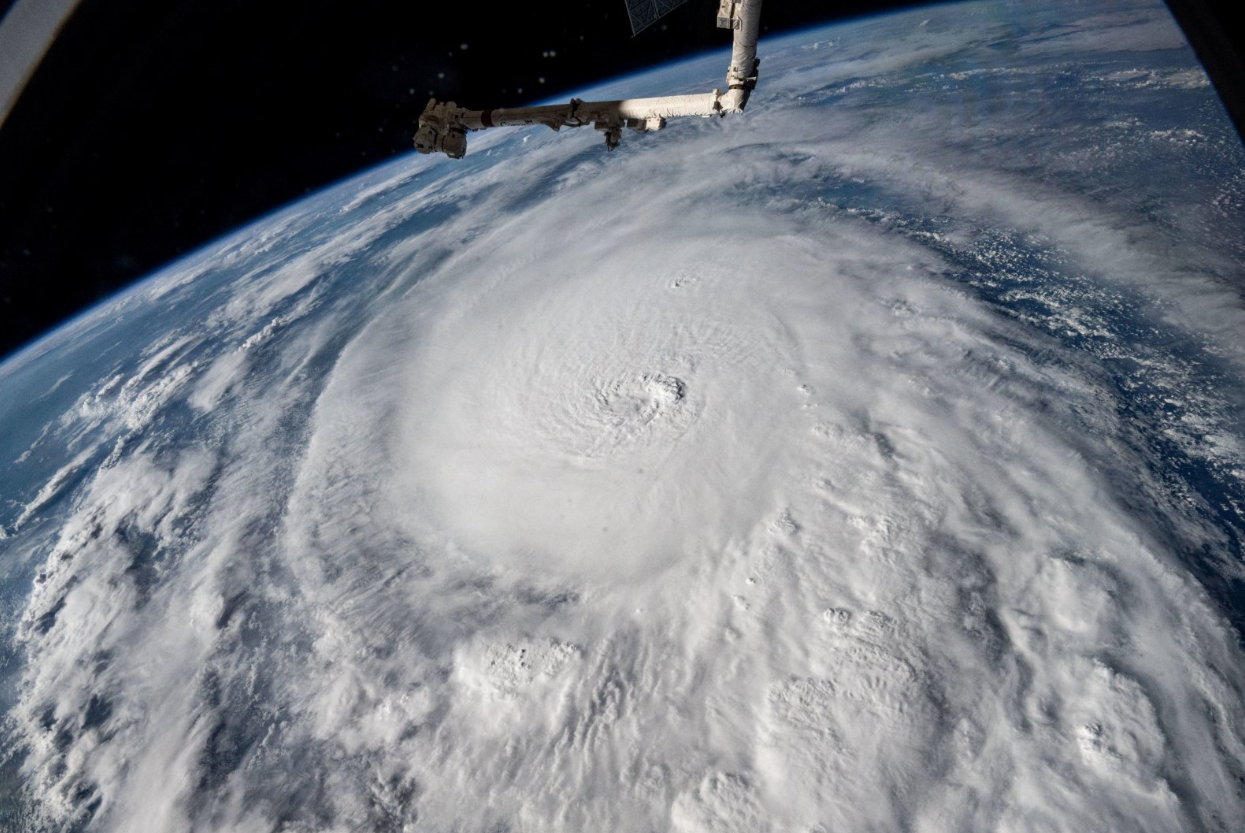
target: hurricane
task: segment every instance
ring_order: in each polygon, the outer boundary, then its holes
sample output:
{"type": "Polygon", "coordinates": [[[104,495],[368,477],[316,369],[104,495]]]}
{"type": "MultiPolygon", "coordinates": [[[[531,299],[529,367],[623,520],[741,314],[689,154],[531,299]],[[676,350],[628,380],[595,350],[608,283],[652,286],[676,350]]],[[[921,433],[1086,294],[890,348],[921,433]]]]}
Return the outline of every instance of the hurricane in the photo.
{"type": "MultiPolygon", "coordinates": [[[[679,122],[606,153],[595,136],[537,130],[481,135],[463,161],[407,156],[300,202],[174,264],[0,365],[0,565],[3,735],[0,813],[17,830],[454,831],[1233,830],[1245,814],[1245,409],[1245,150],[1167,9],[1148,0],[1093,3],[956,2],[761,40],[762,77],[745,116],[679,122]]],[[[591,95],[618,98],[711,86],[724,60],[713,54],[610,83],[591,95]]]]}

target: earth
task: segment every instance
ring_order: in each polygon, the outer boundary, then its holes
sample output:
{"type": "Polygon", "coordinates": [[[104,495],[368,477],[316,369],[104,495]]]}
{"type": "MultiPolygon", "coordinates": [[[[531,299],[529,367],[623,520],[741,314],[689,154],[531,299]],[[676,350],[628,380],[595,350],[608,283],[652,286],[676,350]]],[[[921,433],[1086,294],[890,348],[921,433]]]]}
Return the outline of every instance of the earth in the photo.
{"type": "MultiPolygon", "coordinates": [[[[1089,2],[987,2],[926,8],[763,40],[760,85],[742,117],[677,121],[608,155],[594,131],[509,130],[473,134],[465,160],[408,156],[304,200],[154,275],[0,364],[1,825],[7,830],[178,831],[1231,831],[1245,814],[1245,150],[1170,14],[1153,0],[1089,2]]],[[[695,92],[721,85],[724,51],[576,94],[604,98],[695,92]]]]}

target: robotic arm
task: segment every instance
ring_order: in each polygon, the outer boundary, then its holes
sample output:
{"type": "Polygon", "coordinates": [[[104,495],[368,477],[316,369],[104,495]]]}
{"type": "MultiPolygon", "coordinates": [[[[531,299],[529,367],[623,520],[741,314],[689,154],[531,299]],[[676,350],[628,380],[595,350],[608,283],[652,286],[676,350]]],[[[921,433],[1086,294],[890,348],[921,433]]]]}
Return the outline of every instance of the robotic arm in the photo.
{"type": "Polygon", "coordinates": [[[761,0],[721,0],[717,21],[719,27],[734,30],[733,56],[727,74],[727,90],[692,95],[591,102],[573,99],[567,104],[488,110],[468,110],[450,102],[430,100],[420,117],[413,144],[420,153],[444,153],[451,158],[461,158],[466,154],[466,132],[496,127],[542,124],[553,129],[591,125],[604,134],[607,150],[614,150],[621,141],[623,127],[642,133],[663,129],[668,118],[691,116],[708,117],[743,112],[757,79],[756,48],[761,0]]]}

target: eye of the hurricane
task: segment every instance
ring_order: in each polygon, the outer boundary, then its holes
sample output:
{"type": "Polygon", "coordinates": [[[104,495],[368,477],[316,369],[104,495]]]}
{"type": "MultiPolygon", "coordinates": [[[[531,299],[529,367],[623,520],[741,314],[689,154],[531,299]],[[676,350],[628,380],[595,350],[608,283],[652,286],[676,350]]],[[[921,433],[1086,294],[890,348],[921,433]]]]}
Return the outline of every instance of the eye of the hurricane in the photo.
{"type": "Polygon", "coordinates": [[[633,373],[610,379],[598,379],[592,387],[592,395],[587,405],[572,416],[581,424],[577,427],[588,432],[583,438],[589,440],[581,452],[584,457],[593,458],[608,456],[647,438],[672,440],[683,432],[694,417],[694,410],[686,400],[685,383],[677,377],[656,373],[633,373]]]}
{"type": "Polygon", "coordinates": [[[645,424],[660,416],[665,409],[681,401],[684,396],[684,384],[678,378],[657,374],[646,374],[636,377],[626,377],[598,387],[596,398],[602,413],[610,415],[615,424],[637,421],[645,424]]]}

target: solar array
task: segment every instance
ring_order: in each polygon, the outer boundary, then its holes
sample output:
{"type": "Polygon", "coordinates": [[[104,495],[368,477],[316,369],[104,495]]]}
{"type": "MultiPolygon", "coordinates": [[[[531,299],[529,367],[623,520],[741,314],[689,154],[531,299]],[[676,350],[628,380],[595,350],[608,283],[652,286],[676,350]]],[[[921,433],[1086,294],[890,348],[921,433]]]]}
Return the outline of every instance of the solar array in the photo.
{"type": "Polygon", "coordinates": [[[687,0],[626,0],[627,9],[634,36],[671,11],[683,4],[687,0]]]}

